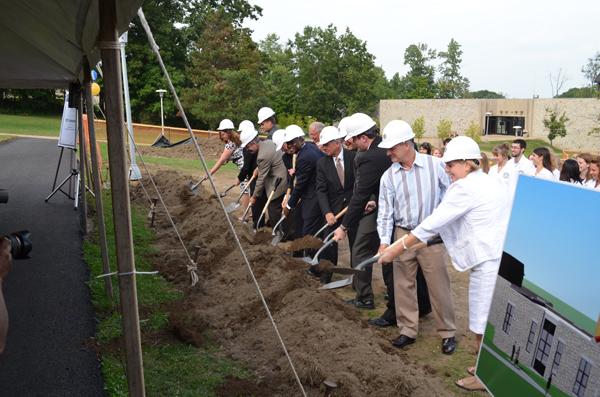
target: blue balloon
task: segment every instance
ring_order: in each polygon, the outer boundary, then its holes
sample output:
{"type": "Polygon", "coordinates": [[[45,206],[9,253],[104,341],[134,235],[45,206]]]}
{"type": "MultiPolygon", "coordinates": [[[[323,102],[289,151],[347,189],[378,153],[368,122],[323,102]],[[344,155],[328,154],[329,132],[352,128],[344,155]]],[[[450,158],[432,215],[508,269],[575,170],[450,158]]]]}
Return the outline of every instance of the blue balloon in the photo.
{"type": "Polygon", "coordinates": [[[95,81],[98,77],[98,72],[97,74],[96,70],[92,70],[91,73],[92,80],[95,81]]]}

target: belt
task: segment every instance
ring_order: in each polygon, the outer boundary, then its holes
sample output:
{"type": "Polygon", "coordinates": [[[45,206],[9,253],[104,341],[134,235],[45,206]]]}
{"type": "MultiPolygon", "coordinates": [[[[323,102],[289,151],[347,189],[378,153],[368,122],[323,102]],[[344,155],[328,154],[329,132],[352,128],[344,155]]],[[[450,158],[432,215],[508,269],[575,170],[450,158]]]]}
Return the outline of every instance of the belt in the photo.
{"type": "Polygon", "coordinates": [[[415,228],[409,228],[401,226],[396,225],[395,227],[401,229],[405,231],[409,231],[409,232],[413,230],[415,228]]]}

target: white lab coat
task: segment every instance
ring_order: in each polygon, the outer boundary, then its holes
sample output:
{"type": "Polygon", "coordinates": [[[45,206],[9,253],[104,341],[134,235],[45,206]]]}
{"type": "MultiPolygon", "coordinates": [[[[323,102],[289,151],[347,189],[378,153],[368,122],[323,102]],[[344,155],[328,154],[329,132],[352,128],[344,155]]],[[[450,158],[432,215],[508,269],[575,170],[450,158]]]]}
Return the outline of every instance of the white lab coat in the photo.
{"type": "Polygon", "coordinates": [[[509,217],[509,202],[505,188],[497,179],[486,174],[480,170],[471,173],[451,184],[439,206],[419,225],[412,232],[420,241],[426,241],[435,235],[439,233],[444,242],[456,269],[460,271],[465,271],[481,263],[500,258],[502,254],[504,240],[509,217]]]}

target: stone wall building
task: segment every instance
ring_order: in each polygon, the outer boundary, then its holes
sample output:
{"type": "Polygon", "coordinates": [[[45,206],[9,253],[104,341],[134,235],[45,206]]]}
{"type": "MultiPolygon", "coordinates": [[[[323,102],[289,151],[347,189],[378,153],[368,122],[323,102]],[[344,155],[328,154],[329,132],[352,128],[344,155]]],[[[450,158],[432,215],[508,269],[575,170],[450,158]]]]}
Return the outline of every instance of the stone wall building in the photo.
{"type": "Polygon", "coordinates": [[[581,397],[585,396],[596,397],[600,396],[600,346],[587,331],[581,329],[550,307],[544,304],[544,300],[529,290],[512,284],[501,277],[498,277],[488,321],[495,329],[493,344],[513,359],[517,350],[519,365],[529,367],[547,381],[552,374],[552,385],[569,395],[581,397]]]}
{"type": "Polygon", "coordinates": [[[399,100],[381,100],[379,107],[380,126],[384,126],[392,119],[402,119],[412,124],[418,117],[425,117],[425,137],[437,137],[436,127],[441,119],[451,120],[453,131],[462,136],[472,122],[479,126],[483,135],[486,131],[489,135],[507,135],[509,139],[516,134],[531,138],[547,139],[548,132],[543,124],[547,109],[556,109],[561,115],[563,111],[570,120],[567,124],[567,137],[557,138],[553,143],[562,149],[576,151],[588,151],[600,153],[600,136],[589,136],[588,133],[592,128],[600,126],[597,118],[600,113],[600,100],[596,99],[403,99],[399,100]]]}

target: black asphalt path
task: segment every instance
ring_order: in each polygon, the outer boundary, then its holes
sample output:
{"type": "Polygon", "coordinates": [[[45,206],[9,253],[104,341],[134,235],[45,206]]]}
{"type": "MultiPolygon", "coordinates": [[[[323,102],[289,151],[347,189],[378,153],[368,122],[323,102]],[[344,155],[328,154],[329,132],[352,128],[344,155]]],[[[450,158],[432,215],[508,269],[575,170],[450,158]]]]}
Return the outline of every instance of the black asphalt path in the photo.
{"type": "MultiPolygon", "coordinates": [[[[0,396],[105,396],[98,358],[88,342],[95,332],[94,315],[86,282],[90,274],[82,259],[82,237],[79,220],[79,211],[73,211],[73,201],[58,193],[47,204],[43,201],[50,192],[60,151],[55,140],[31,139],[18,139],[7,143],[0,143],[0,188],[9,189],[9,204],[0,204],[0,235],[28,228],[32,234],[33,250],[30,259],[14,261],[12,269],[5,281],[4,288],[10,319],[10,325],[6,350],[0,357],[0,396]]],[[[58,180],[68,175],[68,161],[64,161],[58,180]]]]}

